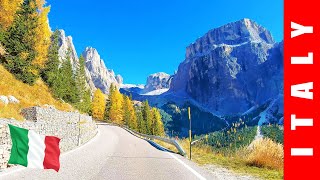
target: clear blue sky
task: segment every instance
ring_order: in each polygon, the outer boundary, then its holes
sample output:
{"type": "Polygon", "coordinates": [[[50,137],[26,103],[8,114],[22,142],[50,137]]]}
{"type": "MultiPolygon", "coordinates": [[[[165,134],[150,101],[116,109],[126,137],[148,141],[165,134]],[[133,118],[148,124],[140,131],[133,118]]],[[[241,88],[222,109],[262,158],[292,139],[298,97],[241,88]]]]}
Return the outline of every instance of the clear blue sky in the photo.
{"type": "Polygon", "coordinates": [[[215,28],[230,22],[245,18],[251,19],[270,30],[276,41],[281,41],[283,37],[283,1],[277,0],[260,1],[256,0],[230,0],[226,1],[220,0],[96,0],[84,1],[68,0],[64,1],[52,0],[47,0],[49,5],[51,5],[51,11],[49,15],[50,25],[53,30],[58,29],[64,29],[67,35],[71,35],[79,56],[86,46],[91,46],[97,49],[109,69],[113,69],[115,73],[123,76],[125,83],[144,84],[148,75],[157,72],[165,72],[171,74],[177,69],[179,64],[184,60],[185,52],[185,48],[191,43],[211,29],[215,28]]]}

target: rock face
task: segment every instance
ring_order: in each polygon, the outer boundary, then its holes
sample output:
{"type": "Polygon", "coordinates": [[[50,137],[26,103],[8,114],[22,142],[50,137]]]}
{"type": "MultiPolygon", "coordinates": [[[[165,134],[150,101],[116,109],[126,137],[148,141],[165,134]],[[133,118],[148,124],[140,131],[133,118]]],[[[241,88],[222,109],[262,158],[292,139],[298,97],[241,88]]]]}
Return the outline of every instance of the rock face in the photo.
{"type": "MultiPolygon", "coordinates": [[[[108,93],[109,87],[113,82],[116,86],[123,83],[123,78],[119,75],[116,76],[112,70],[107,69],[103,61],[98,53],[96,49],[89,47],[88,46],[82,54],[85,59],[86,66],[85,69],[85,74],[87,83],[86,85],[90,90],[92,94],[97,88],[101,89],[104,93],[108,93]]],[[[61,63],[67,58],[67,54],[70,53],[70,60],[74,71],[79,65],[79,59],[72,40],[72,36],[66,36],[64,30],[59,30],[59,34],[58,38],[59,44],[59,55],[61,63]]]]}
{"type": "Polygon", "coordinates": [[[65,60],[67,58],[67,54],[70,53],[70,59],[72,66],[73,70],[79,65],[79,61],[78,56],[73,43],[72,38],[71,36],[66,36],[65,31],[63,30],[58,30],[59,34],[58,37],[59,47],[59,51],[58,51],[60,59],[61,62],[65,60]]]}
{"type": "Polygon", "coordinates": [[[211,30],[202,37],[196,40],[196,42],[187,47],[185,60],[180,64],[177,72],[173,78],[170,88],[170,92],[177,94],[186,94],[216,114],[220,115],[233,114],[240,114],[255,106],[260,105],[270,99],[274,98],[283,93],[283,43],[275,43],[270,32],[253,21],[248,19],[244,19],[239,21],[228,24],[216,29],[211,30]]]}
{"type": "MultiPolygon", "coordinates": [[[[67,57],[67,53],[70,53],[70,59],[73,71],[74,70],[79,66],[79,59],[73,43],[72,38],[71,36],[66,36],[65,31],[63,30],[58,30],[59,34],[58,37],[59,47],[59,51],[58,51],[60,59],[61,62],[65,60],[67,57]]],[[[89,70],[85,67],[85,72],[87,84],[86,83],[87,88],[89,88],[91,92],[93,92],[97,89],[96,88],[91,78],[89,70]]]]}
{"type": "Polygon", "coordinates": [[[4,104],[5,105],[9,104],[9,100],[7,96],[1,95],[0,96],[0,102],[4,104]]]}
{"type": "Polygon", "coordinates": [[[113,70],[107,69],[107,68],[104,62],[100,57],[100,56],[97,51],[97,50],[91,47],[87,47],[83,53],[82,54],[85,60],[86,66],[87,70],[88,68],[88,73],[95,87],[100,89],[105,93],[107,94],[109,92],[109,88],[112,83],[119,87],[123,80],[121,76],[119,75],[116,76],[113,70]]]}
{"type": "Polygon", "coordinates": [[[170,77],[170,75],[163,72],[159,72],[159,73],[152,74],[148,76],[144,91],[148,92],[160,89],[166,89],[170,87],[169,81],[170,77]]]}

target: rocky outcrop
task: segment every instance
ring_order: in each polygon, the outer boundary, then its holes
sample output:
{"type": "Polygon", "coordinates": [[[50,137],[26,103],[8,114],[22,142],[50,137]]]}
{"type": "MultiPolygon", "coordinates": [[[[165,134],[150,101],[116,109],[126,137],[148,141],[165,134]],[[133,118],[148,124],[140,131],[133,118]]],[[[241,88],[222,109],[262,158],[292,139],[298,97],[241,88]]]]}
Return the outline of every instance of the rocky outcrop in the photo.
{"type": "Polygon", "coordinates": [[[109,88],[111,84],[113,84],[119,87],[119,85],[123,82],[122,77],[118,75],[116,76],[113,70],[107,69],[107,68],[104,62],[100,57],[100,56],[97,51],[97,50],[91,47],[87,47],[83,53],[82,54],[85,60],[86,66],[87,70],[88,68],[88,73],[91,78],[93,83],[95,87],[100,89],[105,93],[107,94],[109,92],[109,88]]]}
{"type": "Polygon", "coordinates": [[[66,36],[66,35],[64,30],[58,30],[59,34],[58,37],[59,49],[58,54],[59,52],[59,57],[61,62],[67,59],[69,57],[66,55],[70,54],[70,59],[72,66],[72,67],[74,71],[79,64],[79,61],[78,56],[73,43],[72,38],[71,36],[66,36]]]}
{"type": "Polygon", "coordinates": [[[0,95],[0,103],[4,103],[2,104],[6,105],[10,103],[15,104],[19,104],[20,102],[17,98],[11,95],[8,96],[0,95]]]}
{"type": "Polygon", "coordinates": [[[239,21],[231,23],[210,31],[187,48],[186,53],[186,58],[179,66],[178,70],[173,79],[169,91],[177,95],[182,94],[186,94],[214,113],[222,115],[231,114],[239,114],[244,112],[254,106],[260,105],[269,99],[276,97],[280,94],[282,94],[283,86],[283,43],[275,43],[270,32],[253,21],[248,19],[244,19],[239,21]]]}
{"type": "MultiPolygon", "coordinates": [[[[119,75],[115,75],[113,71],[106,68],[104,61],[100,57],[96,49],[89,47],[81,54],[84,56],[86,65],[85,69],[86,83],[87,88],[89,88],[92,94],[97,88],[101,89],[104,93],[108,93],[109,86],[113,83],[118,86],[123,83],[123,78],[119,75]]],[[[68,52],[70,55],[70,61],[74,71],[79,65],[79,59],[72,40],[72,36],[66,36],[64,30],[59,30],[58,43],[59,41],[59,56],[61,62],[68,58],[68,52]]]]}
{"type": "Polygon", "coordinates": [[[116,77],[115,77],[118,83],[119,84],[123,84],[123,77],[120,75],[116,75],[116,77]]]}
{"type": "MultiPolygon", "coordinates": [[[[71,36],[66,36],[65,31],[63,30],[58,30],[59,34],[58,36],[59,48],[59,52],[58,50],[60,60],[61,62],[67,59],[68,57],[68,52],[70,55],[70,60],[72,67],[73,70],[75,71],[75,70],[79,65],[79,59],[73,43],[72,38],[71,36]]],[[[97,89],[96,88],[93,82],[88,69],[85,66],[86,84],[87,88],[89,88],[91,92],[93,92],[97,89]]]]}
{"type": "Polygon", "coordinates": [[[5,105],[9,104],[9,100],[7,96],[1,95],[0,96],[0,103],[3,103],[5,105]]]}
{"type": "Polygon", "coordinates": [[[169,80],[170,79],[170,75],[163,72],[159,72],[159,73],[152,74],[148,76],[144,90],[146,92],[148,92],[161,89],[166,89],[170,87],[169,80]]]}

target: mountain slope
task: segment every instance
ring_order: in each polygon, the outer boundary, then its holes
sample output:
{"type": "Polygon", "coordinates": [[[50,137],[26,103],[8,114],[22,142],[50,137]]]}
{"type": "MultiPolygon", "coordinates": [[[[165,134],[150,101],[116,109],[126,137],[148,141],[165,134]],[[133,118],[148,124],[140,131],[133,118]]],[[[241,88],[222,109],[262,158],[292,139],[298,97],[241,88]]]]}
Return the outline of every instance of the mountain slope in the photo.
{"type": "MultiPolygon", "coordinates": [[[[79,58],[75,49],[75,47],[73,43],[72,38],[71,36],[66,36],[65,31],[63,30],[58,30],[59,34],[58,36],[59,48],[59,57],[61,62],[67,58],[68,53],[70,53],[70,59],[73,71],[74,70],[79,66],[79,58]]],[[[85,66],[86,83],[87,81],[86,87],[89,88],[92,93],[96,90],[96,88],[93,82],[88,69],[85,66]]]]}
{"type": "Polygon", "coordinates": [[[0,64],[0,95],[6,95],[4,96],[12,95],[17,98],[21,102],[18,104],[9,104],[6,108],[0,101],[0,117],[7,118],[14,118],[19,120],[24,119],[20,113],[21,109],[32,106],[41,106],[46,104],[50,105],[54,105],[57,109],[69,111],[74,109],[68,104],[57,100],[51,95],[50,91],[45,83],[39,79],[35,84],[36,85],[31,86],[22,82],[18,80],[0,64]]]}
{"type": "Polygon", "coordinates": [[[208,108],[214,113],[222,115],[227,114],[240,114],[248,110],[253,106],[263,103],[267,100],[276,96],[282,92],[283,64],[282,60],[283,56],[281,51],[283,44],[275,44],[269,31],[248,19],[244,19],[210,31],[187,48],[186,54],[186,58],[179,66],[178,70],[173,79],[171,84],[170,91],[176,94],[186,94],[208,108]]]}
{"type": "Polygon", "coordinates": [[[229,124],[241,118],[245,118],[252,125],[267,123],[280,123],[283,116],[283,42],[279,43],[274,42],[270,32],[266,29],[250,19],[243,19],[211,30],[186,48],[186,54],[185,59],[179,66],[177,73],[172,76],[169,90],[159,95],[155,94],[151,95],[144,95],[137,91],[133,91],[129,88],[120,90],[125,94],[132,94],[133,98],[141,101],[148,100],[151,105],[157,106],[163,109],[173,117],[173,124],[168,130],[179,131],[180,134],[186,134],[187,130],[188,122],[180,121],[182,118],[174,118],[176,114],[169,109],[166,109],[174,104],[180,109],[186,108],[186,105],[191,104],[196,112],[202,114],[193,118],[193,123],[202,125],[193,132],[196,134],[200,134],[223,128],[222,123],[225,127],[229,124]],[[207,116],[206,112],[210,112],[213,116],[207,116]]]}
{"type": "MultiPolygon", "coordinates": [[[[108,69],[98,53],[97,50],[91,47],[87,47],[82,54],[85,60],[86,65],[85,69],[86,81],[86,85],[90,90],[92,94],[97,88],[101,89],[104,93],[108,93],[109,86],[113,83],[118,86],[124,81],[120,75],[115,75],[113,71],[108,69]]],[[[59,56],[61,62],[67,58],[68,52],[70,55],[70,59],[73,70],[75,70],[79,65],[79,58],[72,40],[72,36],[66,36],[65,31],[63,30],[58,30],[59,34],[58,38],[59,46],[59,56]]]]}

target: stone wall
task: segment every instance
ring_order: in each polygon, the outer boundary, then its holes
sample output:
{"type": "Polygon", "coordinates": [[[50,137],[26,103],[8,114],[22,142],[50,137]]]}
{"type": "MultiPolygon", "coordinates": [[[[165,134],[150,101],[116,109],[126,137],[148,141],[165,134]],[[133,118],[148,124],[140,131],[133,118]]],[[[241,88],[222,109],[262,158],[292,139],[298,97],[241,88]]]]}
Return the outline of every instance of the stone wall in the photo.
{"type": "Polygon", "coordinates": [[[51,107],[46,108],[36,107],[33,107],[22,110],[22,114],[23,114],[26,120],[24,121],[19,121],[11,119],[0,119],[0,169],[7,167],[7,163],[10,156],[11,144],[10,132],[9,131],[8,124],[10,124],[30,130],[34,130],[40,134],[45,135],[56,136],[61,138],[60,145],[61,152],[65,152],[73,149],[82,144],[86,143],[96,135],[97,131],[97,127],[91,116],[83,115],[76,112],[65,112],[57,110],[51,107]]]}

